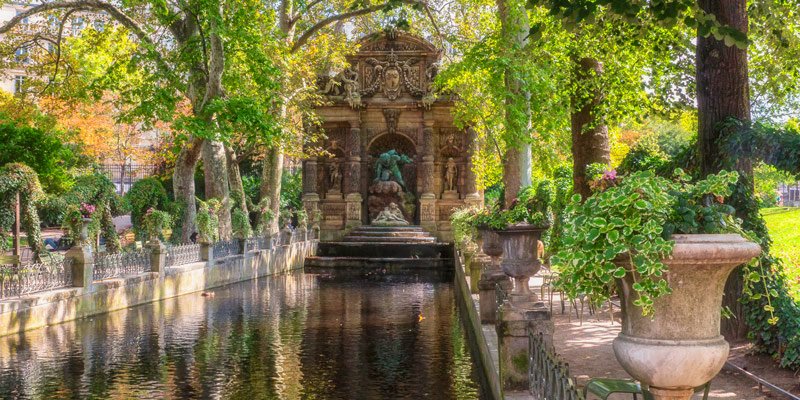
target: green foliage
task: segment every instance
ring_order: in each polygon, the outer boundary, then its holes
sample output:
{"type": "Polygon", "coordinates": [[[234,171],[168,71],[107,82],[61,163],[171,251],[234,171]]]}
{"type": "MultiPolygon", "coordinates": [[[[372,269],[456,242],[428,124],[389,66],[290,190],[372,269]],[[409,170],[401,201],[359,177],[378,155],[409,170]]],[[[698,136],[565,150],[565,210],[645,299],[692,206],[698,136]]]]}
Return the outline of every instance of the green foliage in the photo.
{"type": "Polygon", "coordinates": [[[150,239],[159,239],[163,240],[163,230],[170,227],[172,220],[171,216],[168,212],[149,208],[143,216],[143,221],[144,229],[150,239]]]}
{"type": "Polygon", "coordinates": [[[219,219],[218,214],[223,204],[217,199],[213,198],[206,201],[198,200],[197,222],[199,241],[206,243],[213,243],[219,240],[219,219]]]}
{"type": "Polygon", "coordinates": [[[280,208],[298,210],[302,209],[302,174],[300,170],[294,171],[284,171],[281,177],[280,208]]]}
{"type": "Polygon", "coordinates": [[[130,207],[131,217],[131,221],[133,225],[133,229],[138,239],[145,239],[145,231],[143,218],[149,209],[164,210],[168,207],[168,199],[166,191],[161,182],[156,177],[149,177],[136,182],[125,195],[126,200],[130,207]]]}
{"type": "Polygon", "coordinates": [[[779,170],[773,166],[762,163],[758,163],[754,168],[754,174],[755,194],[761,208],[777,206],[779,196],[778,189],[778,185],[791,183],[795,181],[794,177],[789,173],[783,170],[779,170]]]}
{"type": "Polygon", "coordinates": [[[37,208],[41,221],[45,226],[54,227],[61,226],[69,204],[64,196],[56,195],[45,195],[37,204],[37,208]]]}
{"type": "MultiPolygon", "coordinates": [[[[738,214],[743,220],[743,228],[750,232],[752,237],[760,241],[763,252],[759,262],[742,267],[741,275],[744,279],[743,295],[740,299],[751,338],[757,350],[767,353],[778,359],[781,366],[789,368],[800,368],[800,306],[791,298],[782,261],[773,257],[770,252],[772,242],[764,220],[760,215],[758,202],[754,194],[753,177],[748,175],[737,184],[729,202],[735,205],[738,214]]],[[[781,170],[795,175],[800,173],[800,134],[795,126],[788,124],[782,127],[776,125],[744,122],[731,119],[725,122],[721,128],[725,133],[718,142],[720,149],[719,166],[725,168],[736,168],[741,160],[760,160],[781,170]]]]}
{"type": "Polygon", "coordinates": [[[564,220],[564,212],[570,200],[573,190],[572,168],[568,166],[563,165],[556,168],[554,172],[553,179],[554,193],[552,197],[551,210],[553,217],[553,221],[552,228],[549,232],[548,243],[549,254],[557,254],[561,245],[564,220]]]}
{"type": "Polygon", "coordinates": [[[271,208],[271,202],[269,198],[264,198],[258,203],[257,208],[259,213],[259,217],[256,229],[258,233],[263,234],[269,234],[270,226],[274,217],[274,214],[271,208]]]}
{"type": "Polygon", "coordinates": [[[465,207],[454,210],[450,218],[455,243],[460,249],[464,249],[478,234],[474,220],[476,215],[480,210],[474,207],[465,207]]]}
{"type": "Polygon", "coordinates": [[[240,207],[235,207],[232,212],[231,219],[233,234],[236,238],[245,239],[252,236],[252,228],[250,224],[249,217],[240,207]]]}
{"type": "MultiPolygon", "coordinates": [[[[81,232],[83,224],[83,217],[78,205],[69,205],[64,212],[63,222],[63,226],[66,236],[72,244],[81,243],[81,232]]],[[[94,230],[92,224],[90,224],[87,230],[88,237],[91,237],[94,230]]]]}
{"type": "Polygon", "coordinates": [[[17,163],[10,163],[0,167],[0,250],[8,250],[5,246],[9,243],[8,239],[15,217],[13,212],[17,194],[19,194],[21,222],[22,229],[27,233],[28,243],[34,254],[34,259],[37,263],[40,258],[39,254],[44,250],[41,235],[40,221],[35,204],[43,195],[36,171],[25,165],[17,163]]]}
{"type": "Polygon", "coordinates": [[[678,169],[676,180],[668,180],[648,171],[634,173],[622,179],[618,178],[604,191],[596,192],[582,203],[579,195],[574,195],[565,212],[561,251],[551,261],[560,268],[561,276],[560,283],[570,297],[586,294],[592,295],[594,301],[604,301],[616,279],[621,278],[627,273],[633,273],[637,282],[633,286],[639,298],[634,302],[646,316],[651,313],[654,299],[670,292],[669,283],[661,277],[667,269],[662,260],[671,254],[673,243],[668,239],[671,233],[699,233],[741,232],[731,213],[732,209],[709,201],[709,194],[726,197],[739,176],[734,172],[723,172],[692,184],[684,173],[678,169]]]}
{"type": "Polygon", "coordinates": [[[27,165],[36,172],[42,185],[46,191],[53,193],[60,193],[72,186],[73,180],[69,173],[69,169],[79,163],[79,157],[74,150],[65,144],[69,139],[66,134],[53,130],[46,130],[38,127],[20,126],[13,123],[0,123],[0,165],[11,163],[21,163],[27,165]]]}

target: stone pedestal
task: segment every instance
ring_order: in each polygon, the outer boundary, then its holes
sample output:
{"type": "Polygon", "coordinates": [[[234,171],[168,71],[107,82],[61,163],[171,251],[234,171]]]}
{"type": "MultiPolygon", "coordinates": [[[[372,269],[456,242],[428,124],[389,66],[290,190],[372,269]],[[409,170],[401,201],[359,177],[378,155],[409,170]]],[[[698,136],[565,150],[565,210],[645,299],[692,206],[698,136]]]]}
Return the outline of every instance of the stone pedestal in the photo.
{"type": "Polygon", "coordinates": [[[420,196],[419,202],[420,206],[420,225],[425,229],[429,231],[437,231],[437,227],[436,223],[437,219],[436,210],[436,199],[434,193],[425,193],[420,196]]]}
{"type": "Polygon", "coordinates": [[[511,290],[513,285],[510,278],[501,271],[487,269],[481,275],[477,285],[479,293],[479,311],[481,323],[486,324],[494,324],[497,320],[497,310],[498,306],[497,293],[497,286],[499,285],[506,292],[511,290]]]}
{"type": "Polygon", "coordinates": [[[211,243],[204,242],[200,242],[200,257],[202,261],[210,262],[213,261],[214,256],[213,253],[213,244],[211,243]]]}
{"type": "Polygon", "coordinates": [[[549,310],[543,306],[530,309],[522,308],[506,302],[498,309],[498,321],[496,327],[498,337],[499,353],[499,365],[500,379],[504,390],[529,390],[528,376],[529,358],[529,328],[535,334],[542,333],[546,346],[552,345],[552,338],[554,327],[549,310]]]}
{"type": "Polygon", "coordinates": [[[479,283],[483,272],[489,267],[490,263],[489,259],[485,256],[477,255],[472,261],[469,265],[469,269],[470,291],[473,294],[479,294],[479,283]]]}
{"type": "Polygon", "coordinates": [[[155,272],[159,275],[159,279],[163,280],[164,279],[166,264],[167,248],[159,239],[155,239],[148,242],[147,246],[151,251],[150,255],[151,263],[151,272],[155,272]]]}
{"type": "Polygon", "coordinates": [[[65,258],[71,258],[72,260],[71,266],[72,286],[77,287],[83,287],[85,291],[93,291],[93,274],[94,260],[91,245],[86,244],[73,247],[65,254],[65,258]]]}
{"type": "Polygon", "coordinates": [[[448,190],[444,191],[441,197],[444,200],[458,200],[460,197],[458,192],[454,190],[448,190]]]}
{"type": "Polygon", "coordinates": [[[362,199],[363,201],[361,194],[357,193],[349,193],[346,197],[346,216],[345,225],[347,229],[349,229],[363,225],[362,224],[361,211],[362,199]]]}

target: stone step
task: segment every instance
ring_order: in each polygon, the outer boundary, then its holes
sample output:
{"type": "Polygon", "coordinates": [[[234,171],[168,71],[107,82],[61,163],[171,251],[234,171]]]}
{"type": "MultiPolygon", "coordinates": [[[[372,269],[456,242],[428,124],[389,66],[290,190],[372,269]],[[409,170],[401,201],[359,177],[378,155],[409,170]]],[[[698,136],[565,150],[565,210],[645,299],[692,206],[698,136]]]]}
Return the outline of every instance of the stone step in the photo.
{"type": "Polygon", "coordinates": [[[343,238],[348,242],[361,242],[384,243],[436,243],[436,237],[398,237],[376,236],[355,236],[348,235],[343,238]]]}
{"type": "Polygon", "coordinates": [[[404,258],[382,257],[375,258],[367,257],[331,257],[315,256],[313,257],[307,257],[305,263],[305,268],[344,268],[367,269],[440,269],[452,266],[454,260],[442,258],[404,258]]]}
{"type": "Polygon", "coordinates": [[[391,232],[364,231],[360,230],[356,230],[351,232],[346,236],[377,237],[407,237],[411,238],[420,237],[434,237],[426,232],[409,231],[391,232]]]}
{"type": "Polygon", "coordinates": [[[380,232],[425,232],[423,228],[419,226],[379,226],[363,225],[356,228],[355,230],[361,231],[380,232]]]}
{"type": "Polygon", "coordinates": [[[387,242],[357,241],[356,242],[345,241],[341,242],[319,242],[317,255],[324,257],[353,257],[378,258],[451,258],[453,253],[452,244],[427,242],[429,243],[387,242]]]}

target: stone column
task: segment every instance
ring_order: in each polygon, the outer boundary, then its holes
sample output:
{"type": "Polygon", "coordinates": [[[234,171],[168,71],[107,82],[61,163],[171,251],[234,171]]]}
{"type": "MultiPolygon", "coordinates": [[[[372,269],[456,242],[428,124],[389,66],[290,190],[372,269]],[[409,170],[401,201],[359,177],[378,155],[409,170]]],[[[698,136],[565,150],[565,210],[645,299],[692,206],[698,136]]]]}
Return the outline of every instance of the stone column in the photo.
{"type": "Polygon", "coordinates": [[[346,220],[346,228],[353,228],[361,225],[362,221],[362,206],[361,183],[361,139],[360,114],[357,119],[350,121],[350,130],[346,140],[346,170],[344,178],[345,182],[346,220]]]}
{"type": "Polygon", "coordinates": [[[303,194],[317,193],[318,182],[317,171],[317,161],[316,157],[308,159],[304,161],[302,172],[303,186],[303,194]]]}
{"type": "Polygon", "coordinates": [[[504,390],[529,390],[528,376],[529,358],[529,329],[535,334],[543,333],[545,346],[551,346],[554,327],[549,310],[542,306],[531,309],[524,309],[511,306],[507,301],[498,309],[498,321],[496,327],[498,338],[500,379],[504,390]]]}
{"type": "Polygon", "coordinates": [[[214,260],[213,247],[213,243],[204,242],[200,241],[200,257],[202,261],[205,261],[212,265],[214,260]]]}
{"type": "Polygon", "coordinates": [[[93,291],[93,274],[94,260],[91,245],[85,244],[81,244],[72,248],[65,254],[65,258],[72,259],[71,265],[72,283],[72,287],[82,287],[86,293],[93,291]]]}
{"type": "Polygon", "coordinates": [[[478,147],[477,138],[477,134],[473,128],[469,127],[466,132],[467,136],[466,141],[469,150],[468,155],[468,160],[465,166],[464,173],[464,185],[465,201],[468,206],[480,206],[483,202],[483,197],[477,188],[476,176],[473,170],[473,158],[477,152],[478,147]]]}
{"type": "Polygon", "coordinates": [[[432,113],[427,110],[424,114],[421,160],[418,166],[418,177],[421,183],[421,193],[419,198],[420,216],[420,225],[427,230],[434,232],[438,231],[437,223],[436,202],[436,195],[434,191],[434,122],[432,113]]]}
{"type": "Polygon", "coordinates": [[[156,239],[150,241],[147,245],[151,252],[150,256],[151,266],[151,272],[155,272],[159,275],[159,279],[163,280],[164,279],[166,264],[167,248],[160,240],[156,239]]]}
{"type": "Polygon", "coordinates": [[[303,189],[302,202],[308,218],[311,224],[317,223],[320,221],[317,221],[320,197],[317,192],[318,182],[317,170],[318,170],[316,157],[305,160],[303,168],[303,189]]]}

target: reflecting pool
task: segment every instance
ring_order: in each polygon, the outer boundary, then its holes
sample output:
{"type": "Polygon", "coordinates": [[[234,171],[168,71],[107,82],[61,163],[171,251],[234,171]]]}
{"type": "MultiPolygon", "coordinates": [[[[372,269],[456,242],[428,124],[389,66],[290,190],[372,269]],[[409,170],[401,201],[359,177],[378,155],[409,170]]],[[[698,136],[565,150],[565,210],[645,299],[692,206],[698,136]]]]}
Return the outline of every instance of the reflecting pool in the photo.
{"type": "Polygon", "coordinates": [[[263,278],[212,290],[213,296],[193,294],[69,323],[0,338],[0,398],[56,399],[61,398],[135,399],[190,398],[233,399],[469,399],[481,398],[476,374],[454,300],[454,289],[451,283],[416,277],[348,278],[301,273],[263,278]]]}

